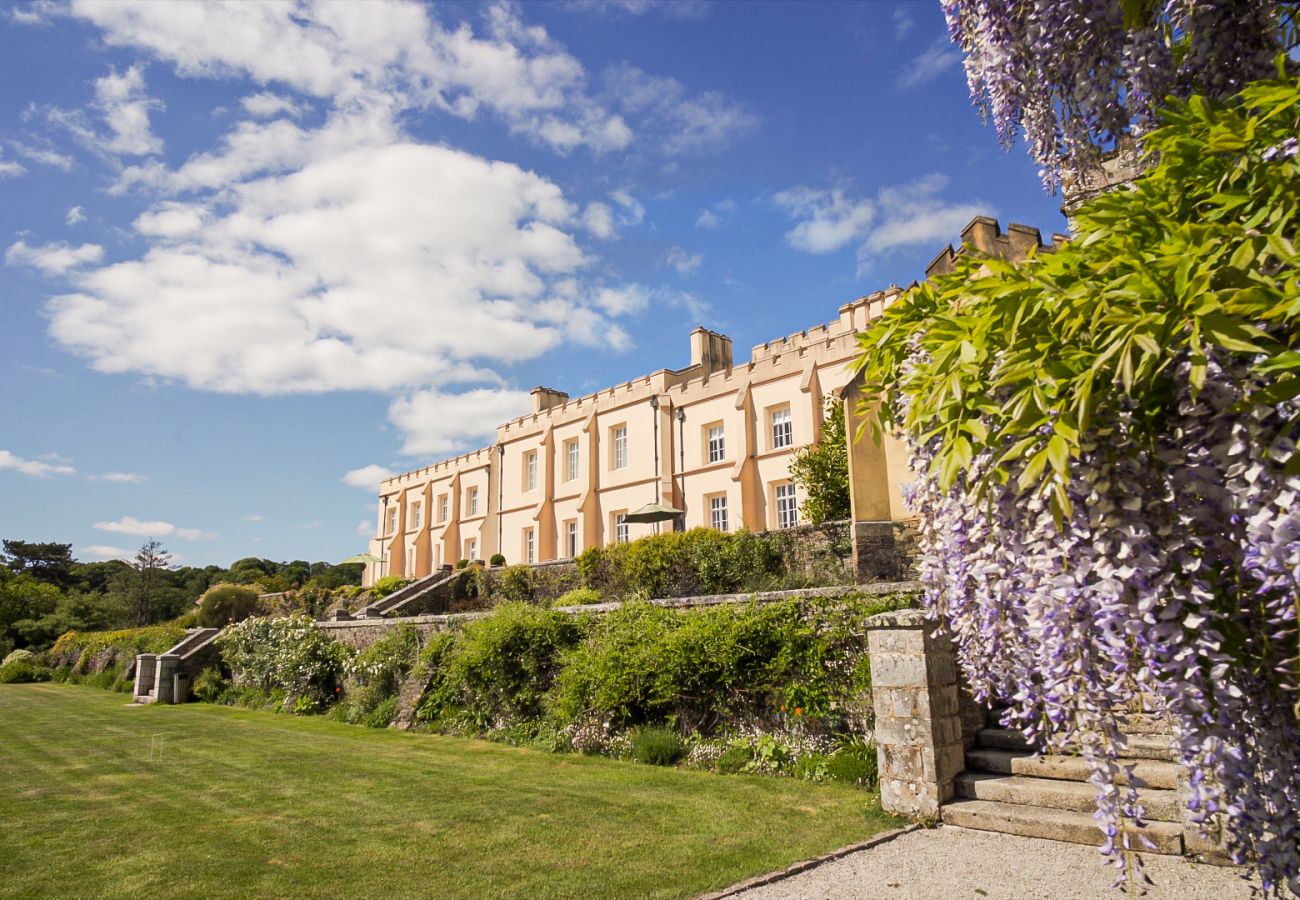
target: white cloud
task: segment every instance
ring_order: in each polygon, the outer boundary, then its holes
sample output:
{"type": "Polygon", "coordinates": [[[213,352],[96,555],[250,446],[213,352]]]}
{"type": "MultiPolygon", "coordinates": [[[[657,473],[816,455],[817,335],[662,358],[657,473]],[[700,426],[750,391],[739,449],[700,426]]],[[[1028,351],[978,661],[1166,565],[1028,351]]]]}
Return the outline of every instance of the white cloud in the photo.
{"type": "Polygon", "coordinates": [[[859,273],[865,271],[874,257],[902,246],[933,244],[959,232],[974,216],[995,212],[981,202],[953,203],[939,197],[950,179],[940,174],[932,174],[903,185],[883,188],[874,199],[849,197],[842,189],[827,190],[799,187],[776,194],[774,200],[787,210],[797,224],[786,235],[787,244],[797,249],[812,253],[830,253],[852,243],[858,246],[859,273]]]}
{"type": "Polygon", "coordinates": [[[961,51],[950,43],[946,35],[940,37],[925,51],[908,61],[899,75],[899,85],[905,89],[915,89],[934,80],[947,70],[961,63],[961,51]]]}
{"type": "Polygon", "coordinates": [[[710,229],[718,228],[737,209],[734,200],[726,199],[715,203],[701,210],[695,222],[697,228],[710,229]]]}
{"type": "Polygon", "coordinates": [[[246,112],[253,116],[260,118],[271,118],[281,114],[285,114],[295,118],[301,116],[304,110],[301,105],[290,98],[273,92],[264,91],[255,94],[243,97],[240,102],[246,112]]]}
{"type": "Polygon", "coordinates": [[[564,0],[558,5],[562,8],[571,11],[591,13],[602,16],[614,14],[624,14],[634,16],[657,14],[669,19],[684,20],[700,20],[708,15],[710,4],[707,0],[564,0]]]}
{"type": "Polygon", "coordinates": [[[76,470],[72,466],[61,463],[52,463],[26,459],[18,456],[7,450],[0,450],[0,470],[11,469],[28,476],[42,478],[52,475],[66,475],[75,474],[76,470]]]}
{"type": "Polygon", "coordinates": [[[264,520],[264,516],[261,514],[251,514],[244,517],[247,522],[254,523],[261,522],[264,520]]]}
{"type": "Polygon", "coordinates": [[[33,26],[43,26],[51,24],[50,20],[47,15],[56,11],[56,5],[48,0],[36,0],[25,7],[14,6],[9,9],[12,20],[19,24],[33,26]]]}
{"type": "Polygon", "coordinates": [[[322,520],[313,520],[298,526],[304,530],[314,530],[320,528],[323,524],[322,520]]]}
{"type": "Polygon", "coordinates": [[[51,275],[61,275],[72,269],[98,262],[103,257],[103,248],[95,244],[84,244],[74,248],[63,242],[52,243],[41,246],[30,246],[21,240],[8,247],[5,256],[6,263],[12,265],[24,264],[35,267],[51,275]]]}
{"type": "Polygon", "coordinates": [[[480,361],[510,362],[537,356],[562,340],[565,333],[540,308],[552,284],[581,273],[589,262],[565,228],[576,223],[575,209],[553,183],[508,163],[493,163],[449,148],[401,143],[327,156],[293,173],[242,183],[205,202],[161,205],[136,221],[142,235],[159,238],[142,258],[95,269],[77,277],[77,291],[51,300],[51,333],[104,372],[139,372],[210,390],[269,394],[349,389],[384,390],[495,379],[480,361]]]}
{"type": "Polygon", "coordinates": [[[690,254],[680,246],[672,246],[665,256],[665,263],[682,275],[691,275],[701,266],[703,257],[699,254],[690,254]]]}
{"type": "Polygon", "coordinates": [[[892,17],[894,25],[894,36],[896,40],[902,40],[906,35],[912,31],[915,25],[915,21],[911,11],[907,6],[899,5],[894,10],[892,17]]]}
{"type": "Polygon", "coordinates": [[[875,215],[875,204],[869,199],[856,200],[847,197],[840,188],[828,190],[798,187],[777,193],[774,198],[777,204],[789,210],[794,217],[801,220],[786,236],[787,242],[796,249],[817,254],[832,252],[865,235],[875,215]]]}
{"type": "Polygon", "coordinates": [[[599,239],[606,240],[613,238],[617,235],[614,223],[614,216],[613,211],[608,204],[596,201],[588,204],[583,212],[583,223],[587,230],[599,239]]]}
{"type": "Polygon", "coordinates": [[[149,118],[150,110],[162,108],[161,103],[145,95],[143,75],[140,66],[133,66],[120,75],[115,69],[95,82],[96,104],[113,134],[103,145],[109,152],[130,155],[151,155],[162,152],[163,142],[152,132],[149,118]]]}
{"type": "Polygon", "coordinates": [[[619,229],[639,225],[644,219],[644,206],[626,190],[617,190],[610,193],[609,198],[613,203],[594,201],[587,204],[582,217],[583,226],[594,236],[604,241],[617,237],[619,229]]]}
{"type": "Polygon", "coordinates": [[[444,455],[452,452],[473,449],[493,439],[497,425],[531,411],[531,396],[525,391],[501,389],[479,389],[456,395],[444,394],[432,390],[418,391],[408,397],[395,400],[389,408],[389,420],[407,434],[402,452],[409,455],[444,455]]]}
{"type": "Polygon", "coordinates": [[[651,75],[627,62],[606,70],[604,80],[607,95],[628,114],[643,120],[663,136],[659,146],[670,155],[716,150],[757,128],[759,118],[738,103],[715,91],[707,91],[691,96],[680,82],[672,78],[651,75]]]}
{"type": "Polygon", "coordinates": [[[196,529],[178,527],[169,522],[159,520],[143,521],[130,516],[124,516],[118,520],[93,523],[93,528],[106,532],[154,538],[173,536],[189,541],[208,539],[215,539],[218,535],[196,529]]]}
{"type": "Polygon", "coordinates": [[[115,560],[131,561],[134,555],[133,551],[106,545],[92,545],[80,548],[77,555],[85,555],[99,561],[115,560]]]}
{"type": "Polygon", "coordinates": [[[18,153],[31,161],[50,166],[66,171],[70,171],[75,162],[72,157],[52,150],[30,146],[17,141],[11,143],[12,148],[18,153]]]}
{"type": "Polygon", "coordinates": [[[92,475],[88,476],[90,480],[97,481],[103,481],[113,483],[120,483],[137,484],[147,481],[147,476],[136,473],[114,472],[110,472],[100,475],[92,475]]]}
{"type": "Polygon", "coordinates": [[[375,525],[368,520],[362,519],[357,525],[354,532],[361,537],[374,537],[375,525]]]}
{"type": "Polygon", "coordinates": [[[82,206],[75,206],[68,210],[65,219],[67,225],[72,226],[84,221],[86,217],[82,206]]]}
{"type": "Polygon", "coordinates": [[[0,179],[11,177],[16,177],[26,173],[27,169],[19,163],[0,159],[0,179]]]}
{"type": "Polygon", "coordinates": [[[376,464],[372,464],[360,468],[348,471],[342,478],[342,482],[350,486],[366,489],[373,492],[377,492],[380,483],[392,477],[397,473],[390,469],[376,464]]]}

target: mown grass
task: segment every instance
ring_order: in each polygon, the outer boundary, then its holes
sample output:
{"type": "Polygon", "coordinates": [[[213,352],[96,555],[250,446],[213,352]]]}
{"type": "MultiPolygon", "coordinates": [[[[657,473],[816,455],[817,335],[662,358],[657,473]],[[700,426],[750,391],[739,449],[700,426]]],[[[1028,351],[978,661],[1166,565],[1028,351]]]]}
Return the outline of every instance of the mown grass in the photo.
{"type": "Polygon", "coordinates": [[[897,824],[879,810],[875,795],[857,789],[754,776],[722,776],[571,755],[556,755],[471,740],[365,729],[327,721],[199,704],[128,708],[122,696],[65,684],[0,685],[0,896],[201,896],[674,897],[695,895],[857,841],[897,824]],[[161,736],[162,759],[149,758],[154,736],[161,736]]]}

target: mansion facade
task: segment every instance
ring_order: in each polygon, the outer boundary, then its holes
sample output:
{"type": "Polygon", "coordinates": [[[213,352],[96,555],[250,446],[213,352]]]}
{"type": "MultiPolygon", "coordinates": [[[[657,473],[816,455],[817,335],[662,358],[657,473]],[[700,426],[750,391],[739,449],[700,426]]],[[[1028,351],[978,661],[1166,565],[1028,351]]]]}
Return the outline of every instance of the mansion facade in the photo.
{"type": "MultiPolygon", "coordinates": [[[[365,585],[388,574],[418,579],[463,559],[487,559],[500,552],[508,563],[537,563],[574,557],[589,547],[628,541],[675,526],[629,523],[626,516],[654,502],[681,510],[684,527],[710,526],[724,531],[787,528],[801,523],[802,492],[790,479],[789,466],[795,452],[819,441],[828,398],[846,398],[849,436],[855,429],[851,365],[858,352],[857,337],[904,292],[895,285],[842,306],[835,321],[754,347],[747,360],[736,362],[729,337],[700,327],[691,332],[689,366],[663,370],[578,398],[544,386],[533,389],[533,412],[498,426],[495,444],[390,478],[380,484],[377,533],[368,550],[380,561],[366,565],[365,585]]],[[[887,435],[881,443],[857,442],[851,455],[855,523],[887,524],[907,518],[898,489],[911,478],[900,444],[887,435]]],[[[1012,224],[1004,236],[995,221],[980,216],[963,231],[964,245],[1011,259],[1042,248],[1038,230],[1012,224]]],[[[957,252],[948,247],[928,266],[927,275],[950,270],[957,252]]]]}

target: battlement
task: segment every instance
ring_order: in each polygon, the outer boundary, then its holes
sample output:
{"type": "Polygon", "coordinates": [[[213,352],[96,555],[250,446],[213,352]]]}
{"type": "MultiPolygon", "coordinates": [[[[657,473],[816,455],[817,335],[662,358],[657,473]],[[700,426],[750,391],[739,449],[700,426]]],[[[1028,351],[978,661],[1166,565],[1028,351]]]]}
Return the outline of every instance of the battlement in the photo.
{"type": "Polygon", "coordinates": [[[424,467],[394,476],[381,482],[380,487],[380,494],[389,493],[412,481],[422,481],[431,475],[435,476],[453,473],[464,468],[470,468],[489,464],[491,460],[492,447],[485,447],[433,463],[424,467]]]}
{"type": "Polygon", "coordinates": [[[982,255],[1017,262],[1027,259],[1030,255],[1052,252],[1068,240],[1065,235],[1053,234],[1051,244],[1044,244],[1039,229],[1017,223],[1010,223],[1005,234],[996,219],[985,216],[978,216],[969,223],[961,234],[962,243],[956,250],[949,244],[926,266],[926,277],[931,278],[948,274],[955,270],[959,258],[963,253],[975,252],[982,255]]]}

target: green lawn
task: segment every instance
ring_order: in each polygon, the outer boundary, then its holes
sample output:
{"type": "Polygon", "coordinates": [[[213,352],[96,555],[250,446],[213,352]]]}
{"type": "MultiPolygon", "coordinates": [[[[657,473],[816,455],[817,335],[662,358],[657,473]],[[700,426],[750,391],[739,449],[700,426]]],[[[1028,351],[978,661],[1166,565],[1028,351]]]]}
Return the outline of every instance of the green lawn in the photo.
{"type": "Polygon", "coordinates": [[[625,897],[694,895],[852,843],[895,825],[870,792],[782,779],[679,771],[574,755],[556,755],[476,741],[360,728],[316,719],[201,705],[128,708],[126,696],[83,687],[44,684],[0,686],[0,896],[256,896],[625,897]],[[149,759],[152,736],[162,735],[162,760],[149,759]]]}

